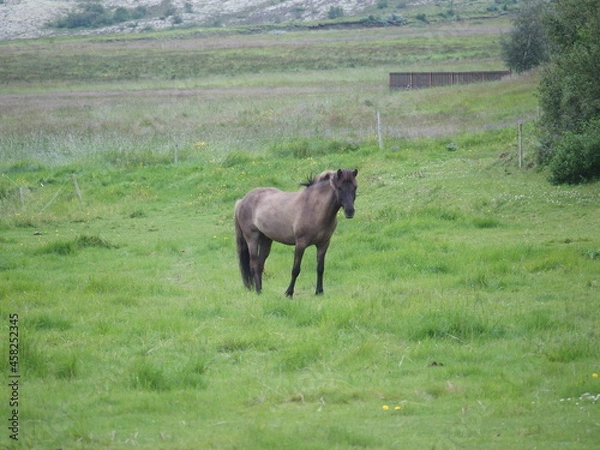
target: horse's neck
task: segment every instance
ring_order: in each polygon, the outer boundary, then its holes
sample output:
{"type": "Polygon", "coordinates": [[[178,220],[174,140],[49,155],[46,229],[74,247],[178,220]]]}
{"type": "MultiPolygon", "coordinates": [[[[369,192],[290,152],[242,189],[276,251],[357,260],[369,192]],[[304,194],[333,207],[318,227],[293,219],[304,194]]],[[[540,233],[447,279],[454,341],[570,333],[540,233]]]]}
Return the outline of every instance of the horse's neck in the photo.
{"type": "Polygon", "coordinates": [[[341,207],[341,205],[337,200],[334,189],[327,180],[326,182],[322,182],[313,187],[318,191],[314,193],[319,196],[320,201],[322,202],[323,208],[321,212],[324,220],[334,220],[338,211],[341,207]]]}

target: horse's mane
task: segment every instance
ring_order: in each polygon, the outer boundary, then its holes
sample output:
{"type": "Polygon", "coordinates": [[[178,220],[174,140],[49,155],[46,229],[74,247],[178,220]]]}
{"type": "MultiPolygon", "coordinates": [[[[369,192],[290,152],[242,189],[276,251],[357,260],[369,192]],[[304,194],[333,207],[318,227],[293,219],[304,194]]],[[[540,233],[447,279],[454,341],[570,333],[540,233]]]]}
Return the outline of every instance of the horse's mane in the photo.
{"type": "Polygon", "coordinates": [[[310,176],[306,182],[300,183],[300,185],[305,186],[307,187],[312,186],[322,181],[325,181],[330,179],[335,173],[336,172],[331,170],[327,170],[313,177],[312,175],[310,176]]]}

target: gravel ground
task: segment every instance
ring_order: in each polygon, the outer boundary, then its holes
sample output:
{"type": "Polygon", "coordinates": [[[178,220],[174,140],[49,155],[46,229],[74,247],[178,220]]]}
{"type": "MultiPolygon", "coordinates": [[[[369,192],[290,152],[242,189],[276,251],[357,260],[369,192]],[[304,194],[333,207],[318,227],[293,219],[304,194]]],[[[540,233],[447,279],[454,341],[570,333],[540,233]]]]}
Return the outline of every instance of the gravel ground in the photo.
{"type": "MultiPolygon", "coordinates": [[[[226,25],[280,22],[324,19],[331,6],[341,6],[349,16],[375,3],[375,0],[289,0],[274,4],[268,0],[171,0],[171,4],[177,8],[183,25],[219,22],[226,25]]],[[[78,4],[80,0],[4,0],[0,5],[0,40],[29,39],[67,34],[102,34],[118,32],[134,32],[150,28],[157,29],[173,27],[171,20],[149,19],[100,29],[65,32],[49,28],[48,23],[64,16],[78,4]]],[[[164,0],[102,0],[103,5],[107,8],[145,6],[149,7],[159,5],[164,0]]]]}

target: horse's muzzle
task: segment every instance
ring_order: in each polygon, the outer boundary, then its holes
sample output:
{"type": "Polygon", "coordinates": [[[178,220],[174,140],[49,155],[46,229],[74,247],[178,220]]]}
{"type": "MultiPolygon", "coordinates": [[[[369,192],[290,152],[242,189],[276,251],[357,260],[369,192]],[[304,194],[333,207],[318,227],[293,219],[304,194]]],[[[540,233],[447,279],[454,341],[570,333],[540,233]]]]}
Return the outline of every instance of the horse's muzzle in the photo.
{"type": "Polygon", "coordinates": [[[353,208],[344,208],[344,213],[346,218],[350,219],[354,217],[355,211],[355,209],[353,208]]]}

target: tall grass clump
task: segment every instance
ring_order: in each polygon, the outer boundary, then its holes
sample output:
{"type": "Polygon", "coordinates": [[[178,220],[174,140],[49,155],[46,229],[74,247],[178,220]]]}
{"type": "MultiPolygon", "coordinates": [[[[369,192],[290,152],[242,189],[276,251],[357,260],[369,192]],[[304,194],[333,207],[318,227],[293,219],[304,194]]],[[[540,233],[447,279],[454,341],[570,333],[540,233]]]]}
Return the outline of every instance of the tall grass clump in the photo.
{"type": "Polygon", "coordinates": [[[415,317],[408,328],[407,334],[412,340],[435,339],[442,339],[453,340],[459,342],[470,342],[488,339],[498,339],[503,337],[506,332],[503,325],[494,321],[494,319],[482,313],[466,312],[460,308],[455,310],[429,311],[415,317]]]}
{"type": "Polygon", "coordinates": [[[270,151],[275,155],[279,157],[286,157],[290,156],[294,158],[301,159],[316,157],[334,154],[345,154],[357,151],[361,147],[356,143],[333,140],[329,140],[314,138],[305,138],[303,139],[292,139],[287,141],[283,141],[272,144],[270,151]]]}
{"type": "Polygon", "coordinates": [[[129,379],[132,387],[139,390],[160,392],[185,389],[202,390],[207,388],[207,381],[206,374],[209,366],[209,362],[205,353],[201,353],[194,355],[178,355],[178,360],[174,361],[170,361],[164,357],[154,357],[148,354],[143,355],[136,358],[129,368],[129,379]]]}
{"type": "Polygon", "coordinates": [[[116,246],[110,243],[105,239],[97,235],[80,235],[71,240],[59,240],[50,242],[37,249],[37,254],[52,254],[64,256],[76,254],[80,250],[88,248],[94,248],[109,249],[116,248],[116,246]]]}

